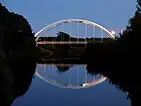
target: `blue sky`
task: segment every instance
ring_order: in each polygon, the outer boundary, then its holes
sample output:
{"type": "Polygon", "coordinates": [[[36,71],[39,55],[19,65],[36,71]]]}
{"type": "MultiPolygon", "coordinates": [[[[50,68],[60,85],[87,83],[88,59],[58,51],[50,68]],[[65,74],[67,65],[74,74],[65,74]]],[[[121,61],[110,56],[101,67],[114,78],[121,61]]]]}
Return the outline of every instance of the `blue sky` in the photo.
{"type": "Polygon", "coordinates": [[[118,31],[125,27],[128,23],[129,18],[133,16],[136,9],[136,0],[1,0],[6,7],[11,11],[21,14],[29,21],[32,27],[34,32],[36,32],[38,31],[45,26],[59,20],[74,18],[78,18],[90,20],[100,24],[106,27],[106,28],[113,29],[116,31],[118,31]]]}

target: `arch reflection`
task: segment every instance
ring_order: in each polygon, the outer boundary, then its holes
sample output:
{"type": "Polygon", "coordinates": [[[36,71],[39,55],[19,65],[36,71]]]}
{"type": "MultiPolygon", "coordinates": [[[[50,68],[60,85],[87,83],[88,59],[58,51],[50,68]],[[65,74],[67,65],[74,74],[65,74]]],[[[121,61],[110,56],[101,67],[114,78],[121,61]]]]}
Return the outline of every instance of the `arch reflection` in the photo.
{"type": "Polygon", "coordinates": [[[90,87],[95,86],[105,81],[107,78],[103,76],[100,74],[89,74],[86,69],[86,64],[37,64],[36,71],[36,73],[35,71],[37,77],[38,77],[42,80],[52,85],[60,88],[64,88],[77,89],[86,88],[90,87]]]}

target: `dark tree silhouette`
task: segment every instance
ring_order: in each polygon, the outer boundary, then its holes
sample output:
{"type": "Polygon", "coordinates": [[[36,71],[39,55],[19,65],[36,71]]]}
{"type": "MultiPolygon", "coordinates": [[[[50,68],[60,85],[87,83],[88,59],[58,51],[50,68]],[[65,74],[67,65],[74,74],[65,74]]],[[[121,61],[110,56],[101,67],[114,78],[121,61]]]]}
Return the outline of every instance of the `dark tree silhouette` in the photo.
{"type": "MultiPolygon", "coordinates": [[[[8,99],[7,103],[12,103],[18,96],[22,96],[28,89],[31,83],[34,72],[35,72],[36,62],[38,54],[38,50],[36,47],[34,35],[34,33],[32,33],[32,30],[30,25],[26,19],[22,16],[21,15],[10,12],[0,3],[0,56],[3,62],[8,68],[12,74],[11,75],[11,79],[13,76],[14,85],[13,83],[12,90],[9,88],[9,92],[11,90],[12,94],[11,97],[6,98],[8,99]],[[7,98],[12,98],[10,99],[7,98]]],[[[6,85],[2,85],[0,86],[4,86],[6,85]]],[[[0,95],[2,91],[0,91],[0,95]]]]}
{"type": "Polygon", "coordinates": [[[12,74],[10,69],[9,71],[9,69],[4,63],[1,57],[0,58],[0,83],[1,85],[0,89],[1,103],[0,104],[2,104],[4,106],[9,106],[9,103],[10,105],[13,98],[13,90],[14,80],[12,74]]]}
{"type": "Polygon", "coordinates": [[[129,24],[128,24],[123,32],[124,33],[121,33],[119,39],[118,37],[116,41],[105,43],[99,44],[99,43],[92,46],[88,48],[89,59],[92,58],[91,61],[92,62],[88,64],[87,68],[89,73],[93,73],[94,68],[95,69],[95,73],[101,73],[109,78],[113,84],[115,84],[118,89],[119,87],[122,91],[127,92],[128,92],[128,96],[131,100],[131,102],[132,106],[139,106],[141,105],[140,100],[139,102],[141,92],[140,89],[141,89],[140,82],[140,71],[139,73],[140,68],[141,50],[140,52],[141,46],[140,47],[141,37],[141,1],[139,0],[138,1],[137,10],[135,13],[134,17],[133,17],[129,20],[129,24]],[[89,53],[91,49],[91,54],[89,54],[89,53]],[[95,66],[93,64],[94,62],[95,66]]]}
{"type": "Polygon", "coordinates": [[[56,34],[58,35],[56,38],[57,41],[69,41],[71,36],[68,34],[64,32],[60,32],[56,34]]]}
{"type": "Polygon", "coordinates": [[[65,72],[69,70],[70,68],[70,66],[57,66],[58,71],[61,72],[65,72]]]}
{"type": "MultiPolygon", "coordinates": [[[[72,47],[68,44],[64,45],[65,44],[61,45],[54,45],[61,51],[62,55],[63,58],[69,57],[69,52],[71,48],[72,47]]],[[[60,32],[56,35],[59,35],[56,37],[56,41],[69,41],[70,39],[70,35],[64,32],[60,32]]]]}

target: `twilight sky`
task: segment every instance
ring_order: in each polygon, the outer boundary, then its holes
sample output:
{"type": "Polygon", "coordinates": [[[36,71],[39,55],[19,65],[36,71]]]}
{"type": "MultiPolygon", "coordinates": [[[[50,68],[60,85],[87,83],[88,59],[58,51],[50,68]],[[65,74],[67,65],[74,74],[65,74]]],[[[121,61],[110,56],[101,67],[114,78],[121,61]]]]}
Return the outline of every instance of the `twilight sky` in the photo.
{"type": "Polygon", "coordinates": [[[128,23],[129,18],[133,16],[136,9],[136,0],[107,0],[109,1],[105,0],[0,0],[9,10],[23,15],[30,23],[32,26],[34,32],[36,32],[38,31],[45,26],[59,20],[74,18],[79,18],[93,21],[106,27],[107,28],[112,29],[118,32],[120,30],[125,27],[128,23]]]}

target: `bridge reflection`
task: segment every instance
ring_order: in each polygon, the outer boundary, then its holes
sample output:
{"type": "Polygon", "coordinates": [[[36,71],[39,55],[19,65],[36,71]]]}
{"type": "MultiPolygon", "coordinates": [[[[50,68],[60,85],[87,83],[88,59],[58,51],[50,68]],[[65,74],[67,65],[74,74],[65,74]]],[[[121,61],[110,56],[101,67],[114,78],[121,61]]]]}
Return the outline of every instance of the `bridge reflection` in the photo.
{"type": "Polygon", "coordinates": [[[94,74],[90,76],[86,69],[87,64],[67,64],[63,63],[57,64],[44,64],[38,63],[37,66],[36,71],[36,75],[42,80],[52,85],[57,87],[64,88],[77,89],[86,88],[97,85],[105,81],[107,78],[101,75],[96,74],[95,76],[94,74]],[[54,67],[62,67],[62,69],[65,67],[69,67],[69,69],[65,70],[66,71],[58,70],[54,67]],[[58,73],[58,71],[61,71],[63,74],[58,73]],[[86,70],[81,69],[82,67],[86,70]]]}

